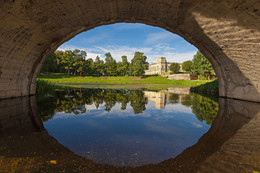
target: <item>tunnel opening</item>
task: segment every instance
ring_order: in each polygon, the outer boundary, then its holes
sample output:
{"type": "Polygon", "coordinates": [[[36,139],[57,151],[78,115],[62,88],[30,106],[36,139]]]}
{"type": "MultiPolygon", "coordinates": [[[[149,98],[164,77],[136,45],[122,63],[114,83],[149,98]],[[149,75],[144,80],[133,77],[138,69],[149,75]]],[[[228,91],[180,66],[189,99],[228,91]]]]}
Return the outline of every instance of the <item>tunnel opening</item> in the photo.
{"type": "Polygon", "coordinates": [[[165,75],[174,74],[170,69],[170,65],[177,62],[180,66],[179,70],[175,73],[186,73],[203,76],[205,78],[213,77],[216,75],[212,66],[198,50],[193,46],[180,37],[165,30],[159,28],[141,24],[120,23],[120,24],[107,25],[102,27],[97,28],[88,32],[84,32],[76,36],[72,39],[62,45],[48,57],[42,68],[41,72],[46,73],[68,73],[68,75],[101,76],[123,76],[127,74],[132,76],[139,75],[165,75]],[[147,66],[141,74],[135,74],[127,68],[122,72],[120,70],[113,73],[103,72],[96,72],[105,68],[105,58],[112,58],[115,62],[119,69],[122,62],[121,58],[125,58],[125,63],[129,66],[134,56],[135,52],[139,52],[146,56],[146,62],[147,66]],[[185,66],[183,69],[182,67],[184,61],[185,66]],[[92,64],[98,62],[102,64],[92,64]],[[80,67],[79,66],[80,63],[84,63],[80,67]],[[203,66],[199,70],[199,66],[203,66]],[[196,60],[194,57],[196,54],[196,60]]]}
{"type": "MultiPolygon", "coordinates": [[[[97,2],[89,0],[83,1],[77,0],[73,1],[22,1],[5,1],[0,3],[0,99],[2,112],[1,117],[1,134],[7,134],[1,140],[1,152],[4,156],[4,172],[11,172],[16,169],[32,172],[32,170],[38,170],[43,167],[54,172],[64,171],[64,167],[57,163],[62,163],[69,167],[68,170],[85,172],[90,170],[94,172],[111,170],[111,172],[119,171],[140,172],[145,170],[149,172],[171,172],[175,171],[191,172],[195,170],[217,172],[221,169],[228,171],[232,170],[238,172],[242,170],[253,172],[258,169],[259,161],[259,146],[257,121],[259,116],[259,104],[254,102],[260,102],[259,47],[260,30],[259,13],[259,0],[246,1],[234,0],[204,1],[198,0],[194,1],[182,0],[177,1],[157,0],[122,0],[118,1],[110,0],[97,2]],[[33,132],[37,129],[42,128],[41,123],[21,123],[21,114],[26,122],[33,121],[35,113],[35,99],[23,99],[27,97],[13,99],[9,98],[34,95],[36,91],[36,79],[47,57],[63,43],[80,33],[100,26],[119,22],[136,23],[142,23],[163,28],[182,37],[190,43],[194,45],[211,61],[219,78],[219,96],[232,99],[220,99],[220,110],[217,119],[208,133],[201,137],[197,144],[183,152],[180,156],[163,162],[142,167],[130,168],[112,167],[101,164],[93,164],[89,159],[85,160],[69,151],[46,133],[41,136],[24,136],[29,139],[35,138],[35,140],[25,140],[18,136],[21,143],[8,136],[8,132],[16,133],[28,125],[27,131],[33,132]],[[30,162],[21,162],[21,158],[27,155],[31,156],[30,162]],[[49,163],[46,159],[53,159],[53,152],[57,161],[53,160],[49,163]],[[48,157],[42,158],[46,151],[50,151],[48,157]],[[242,149],[249,147],[251,152],[242,149]],[[226,166],[228,156],[228,162],[230,166],[226,166]],[[246,141],[238,144],[237,141],[246,141]],[[90,166],[86,167],[86,161],[90,166]]],[[[162,107],[160,103],[166,100],[163,95],[159,95],[160,99],[158,107],[162,107]]],[[[177,102],[176,95],[171,95],[172,103],[177,102]]],[[[147,98],[152,99],[157,96],[151,94],[147,98]]],[[[68,94],[67,100],[74,99],[68,94]]],[[[156,105],[155,100],[152,104],[156,105]]]]}
{"type": "MultiPolygon", "coordinates": [[[[213,68],[209,61],[194,47],[188,43],[184,39],[162,29],[140,24],[117,24],[95,29],[100,32],[90,31],[95,37],[87,33],[83,33],[59,47],[55,53],[48,57],[38,79],[62,83],[73,88],[59,89],[54,92],[49,92],[45,95],[37,94],[38,113],[42,120],[46,130],[62,144],[76,154],[100,163],[116,166],[140,166],[152,163],[157,163],[178,155],[186,148],[196,143],[199,137],[209,129],[218,112],[218,98],[214,96],[204,96],[190,92],[190,88],[180,84],[176,85],[168,83],[168,85],[158,84],[169,80],[164,76],[173,73],[180,73],[177,75],[194,72],[198,73],[198,69],[184,72],[186,66],[182,65],[182,71],[172,71],[171,65],[177,65],[180,70],[180,62],[189,62],[198,66],[207,65],[211,67],[207,73],[212,73],[213,68]],[[132,63],[136,56],[140,59],[145,58],[140,65],[146,65],[149,61],[148,69],[142,69],[140,74],[133,74],[137,63],[132,63]],[[116,34],[115,39],[107,37],[116,33],[125,35],[120,40],[116,34]],[[124,60],[129,69],[119,70],[120,65],[124,60]],[[106,81],[107,85],[94,83],[104,80],[113,80],[111,84],[106,81]],[[136,82],[149,80],[145,85],[136,82]],[[99,52],[92,52],[94,47],[98,47],[99,52]],[[85,48],[74,44],[84,43],[85,48]],[[132,79],[134,83],[123,83],[132,79]],[[102,34],[107,28],[109,34],[102,34]],[[78,70],[81,61],[84,66],[78,70]],[[112,42],[116,42],[121,46],[117,47],[112,42]],[[107,49],[106,44],[115,49],[107,49]],[[136,28],[134,32],[130,32],[132,28],[136,28]],[[129,45],[124,42],[133,43],[129,45]],[[96,124],[93,128],[92,122],[96,124]],[[97,56],[96,60],[91,59],[97,56]],[[102,64],[102,67],[95,68],[102,64]],[[143,41],[145,45],[139,43],[143,41]],[[71,48],[75,50],[65,50],[71,48]],[[179,46],[181,50],[176,50],[179,46]]],[[[204,78],[210,77],[204,74],[204,78]]]]}

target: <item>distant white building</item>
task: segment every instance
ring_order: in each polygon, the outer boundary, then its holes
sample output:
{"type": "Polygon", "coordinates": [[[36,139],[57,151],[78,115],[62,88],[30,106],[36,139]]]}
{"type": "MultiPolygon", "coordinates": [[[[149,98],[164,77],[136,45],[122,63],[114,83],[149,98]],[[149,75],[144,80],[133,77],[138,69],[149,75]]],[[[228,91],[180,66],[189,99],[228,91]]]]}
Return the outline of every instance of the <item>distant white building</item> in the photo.
{"type": "MultiPolygon", "coordinates": [[[[158,62],[149,64],[148,70],[145,71],[145,75],[154,75],[158,74],[160,75],[164,74],[168,72],[170,72],[170,68],[169,68],[172,63],[168,62],[167,62],[165,57],[159,57],[158,59],[157,57],[157,61],[158,62]]],[[[182,71],[182,64],[180,64],[180,71],[182,71]]]]}

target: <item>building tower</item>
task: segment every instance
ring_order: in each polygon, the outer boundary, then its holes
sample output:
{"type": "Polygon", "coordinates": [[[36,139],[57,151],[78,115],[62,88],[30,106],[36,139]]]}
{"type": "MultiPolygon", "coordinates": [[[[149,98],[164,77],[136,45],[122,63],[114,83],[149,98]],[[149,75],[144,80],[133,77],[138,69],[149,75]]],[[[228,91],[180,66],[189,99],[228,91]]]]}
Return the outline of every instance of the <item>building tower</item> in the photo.
{"type": "Polygon", "coordinates": [[[167,67],[166,58],[164,57],[159,57],[161,58],[157,58],[157,64],[156,62],[157,66],[157,74],[161,74],[160,75],[166,72],[167,72],[167,67]]]}

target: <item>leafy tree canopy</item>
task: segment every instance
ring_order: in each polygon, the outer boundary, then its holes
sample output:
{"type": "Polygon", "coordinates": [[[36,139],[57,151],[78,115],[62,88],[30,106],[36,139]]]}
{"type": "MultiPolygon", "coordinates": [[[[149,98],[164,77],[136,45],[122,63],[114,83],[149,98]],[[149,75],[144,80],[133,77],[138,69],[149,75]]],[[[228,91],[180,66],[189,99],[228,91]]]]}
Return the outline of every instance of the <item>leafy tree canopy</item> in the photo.
{"type": "Polygon", "coordinates": [[[147,58],[144,54],[145,53],[139,52],[135,52],[135,54],[132,60],[131,59],[130,70],[131,75],[136,76],[140,76],[144,74],[146,69],[148,68],[148,63],[146,62],[147,58]]]}
{"type": "Polygon", "coordinates": [[[105,61],[105,71],[106,75],[111,76],[116,76],[117,74],[117,63],[115,59],[113,59],[112,55],[110,53],[106,53],[105,56],[106,56],[105,61]]]}
{"type": "Polygon", "coordinates": [[[193,61],[194,67],[194,72],[199,75],[202,75],[208,78],[209,79],[214,73],[215,75],[215,73],[211,64],[207,58],[206,58],[199,50],[195,56],[194,54],[194,57],[192,61],[193,61]]]}
{"type": "Polygon", "coordinates": [[[181,66],[177,63],[172,63],[169,68],[170,68],[171,71],[175,74],[179,73],[180,67],[181,66]]]}
{"type": "Polygon", "coordinates": [[[193,70],[193,62],[191,61],[186,61],[182,63],[182,68],[183,70],[189,72],[190,74],[193,70]]]}

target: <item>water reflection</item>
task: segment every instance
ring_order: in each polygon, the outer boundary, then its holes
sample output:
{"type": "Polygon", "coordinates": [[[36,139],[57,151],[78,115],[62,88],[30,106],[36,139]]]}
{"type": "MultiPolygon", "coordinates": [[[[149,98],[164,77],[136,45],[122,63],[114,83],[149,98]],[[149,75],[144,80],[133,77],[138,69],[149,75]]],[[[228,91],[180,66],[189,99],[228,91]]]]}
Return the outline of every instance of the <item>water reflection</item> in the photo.
{"type": "Polygon", "coordinates": [[[158,109],[165,109],[166,105],[176,104],[180,104],[191,108],[193,113],[195,114],[200,121],[206,121],[210,125],[214,119],[217,114],[218,108],[218,102],[217,97],[213,96],[205,96],[193,93],[189,93],[188,88],[169,88],[168,90],[164,90],[159,92],[153,91],[134,90],[96,89],[73,89],[65,91],[55,92],[50,95],[37,98],[38,108],[38,112],[43,121],[47,121],[47,120],[52,118],[55,113],[60,112],[68,113],[72,113],[76,115],[86,113],[87,109],[98,109],[102,106],[106,112],[110,112],[115,105],[120,103],[120,110],[126,110],[128,104],[131,107],[135,114],[139,114],[143,113],[146,109],[147,104],[150,102],[155,103],[155,107],[158,109]]]}
{"type": "Polygon", "coordinates": [[[151,163],[158,163],[178,155],[186,148],[196,143],[201,136],[208,131],[212,122],[217,114],[218,106],[218,102],[206,97],[196,94],[189,94],[188,89],[184,88],[172,88],[158,92],[154,91],[117,89],[74,89],[52,93],[52,95],[47,97],[40,97],[38,100],[38,111],[42,117],[45,127],[51,135],[57,139],[60,143],[75,153],[90,159],[96,162],[117,166],[139,166],[151,163]],[[202,110],[200,114],[196,115],[193,110],[198,110],[202,110]]]}
{"type": "Polygon", "coordinates": [[[260,104],[229,99],[219,99],[219,111],[209,131],[201,137],[197,143],[184,151],[176,157],[157,164],[152,164],[135,168],[109,166],[95,163],[90,160],[75,154],[60,144],[43,129],[38,117],[35,114],[35,97],[28,97],[28,98],[5,100],[0,100],[0,122],[1,126],[0,131],[0,172],[157,172],[247,172],[260,171],[260,104]],[[51,160],[55,160],[57,164],[50,163],[51,160]]]}

